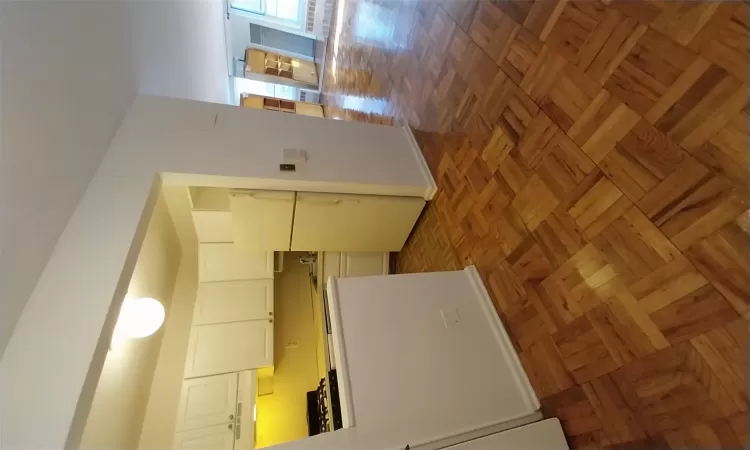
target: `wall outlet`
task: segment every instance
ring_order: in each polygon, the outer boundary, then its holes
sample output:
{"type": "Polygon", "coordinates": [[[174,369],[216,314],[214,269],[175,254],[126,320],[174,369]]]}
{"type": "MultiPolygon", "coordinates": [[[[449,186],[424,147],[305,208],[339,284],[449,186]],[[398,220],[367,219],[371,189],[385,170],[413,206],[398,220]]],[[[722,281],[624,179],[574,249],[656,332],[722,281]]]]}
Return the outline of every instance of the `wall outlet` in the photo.
{"type": "Polygon", "coordinates": [[[440,312],[446,329],[460,327],[461,321],[458,309],[441,309],[440,312]]]}

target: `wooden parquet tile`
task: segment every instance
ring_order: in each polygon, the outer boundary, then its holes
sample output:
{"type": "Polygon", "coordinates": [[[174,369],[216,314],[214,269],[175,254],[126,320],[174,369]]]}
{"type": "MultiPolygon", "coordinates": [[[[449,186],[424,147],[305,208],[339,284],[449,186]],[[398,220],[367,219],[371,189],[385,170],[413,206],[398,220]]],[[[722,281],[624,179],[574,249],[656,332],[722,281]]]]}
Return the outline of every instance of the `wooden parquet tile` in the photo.
{"type": "Polygon", "coordinates": [[[400,272],[453,270],[475,263],[547,414],[560,417],[572,449],[738,448],[747,445],[748,399],[745,376],[750,289],[747,123],[748,3],[736,1],[590,0],[338,0],[341,14],[329,43],[324,99],[329,117],[386,124],[407,121],[415,130],[421,149],[438,185],[438,193],[423,214],[397,261],[400,272]]]}

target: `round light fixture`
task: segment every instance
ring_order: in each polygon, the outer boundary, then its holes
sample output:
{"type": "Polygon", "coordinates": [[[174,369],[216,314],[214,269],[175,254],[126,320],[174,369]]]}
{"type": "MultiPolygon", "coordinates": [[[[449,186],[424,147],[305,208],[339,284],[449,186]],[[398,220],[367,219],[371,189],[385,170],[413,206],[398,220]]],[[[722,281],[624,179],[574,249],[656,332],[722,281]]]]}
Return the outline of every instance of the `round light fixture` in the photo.
{"type": "Polygon", "coordinates": [[[141,338],[149,336],[156,332],[160,328],[164,321],[165,317],[165,310],[162,304],[154,298],[126,298],[121,308],[114,335],[118,335],[129,338],[141,338]]]}

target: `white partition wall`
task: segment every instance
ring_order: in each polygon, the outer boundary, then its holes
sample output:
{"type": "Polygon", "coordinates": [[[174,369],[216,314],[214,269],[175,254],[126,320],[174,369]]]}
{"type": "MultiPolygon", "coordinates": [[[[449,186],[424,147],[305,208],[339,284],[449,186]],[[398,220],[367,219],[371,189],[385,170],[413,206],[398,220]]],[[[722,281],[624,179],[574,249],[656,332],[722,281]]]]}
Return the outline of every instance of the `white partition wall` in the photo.
{"type": "Polygon", "coordinates": [[[127,286],[160,183],[281,190],[420,196],[429,200],[434,193],[434,184],[413,140],[405,129],[248,110],[230,106],[192,101],[143,96],[137,98],[70,219],[28,301],[0,364],[0,397],[3,411],[2,430],[3,445],[14,450],[76,447],[109,344],[111,333],[127,286]],[[278,172],[284,149],[305,149],[308,161],[295,172],[278,172]],[[252,135],[269,137],[251,140],[252,135]]]}

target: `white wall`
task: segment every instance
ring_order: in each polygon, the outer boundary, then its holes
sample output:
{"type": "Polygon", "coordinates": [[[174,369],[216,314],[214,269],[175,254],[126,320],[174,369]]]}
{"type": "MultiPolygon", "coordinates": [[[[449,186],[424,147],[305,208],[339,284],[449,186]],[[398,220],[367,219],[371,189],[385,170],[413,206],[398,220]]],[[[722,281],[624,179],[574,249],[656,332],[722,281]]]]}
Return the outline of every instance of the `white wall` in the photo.
{"type": "Polygon", "coordinates": [[[136,58],[135,67],[138,78],[139,93],[222,103],[230,103],[224,27],[224,0],[134,1],[130,13],[133,25],[131,41],[136,58]]]}
{"type": "Polygon", "coordinates": [[[92,177],[138,90],[143,92],[217,102],[228,102],[228,72],[224,56],[223,1],[66,1],[0,2],[0,96],[2,100],[0,130],[0,308],[0,352],[2,356],[16,322],[69,218],[92,177]]]}
{"type": "Polygon", "coordinates": [[[178,404],[184,371],[184,366],[197,288],[197,244],[191,216],[187,187],[165,186],[163,190],[182,245],[182,256],[174,287],[172,300],[164,326],[164,334],[152,379],[151,387],[140,433],[140,441],[129,450],[171,450],[178,404]]]}
{"type": "Polygon", "coordinates": [[[424,175],[423,161],[417,158],[403,129],[250,110],[223,105],[150,97],[137,98],[61,236],[19,320],[0,365],[0,397],[4,403],[3,430],[4,445],[13,449],[63,448],[66,439],[77,442],[107,350],[107,342],[135,263],[131,243],[140,244],[153,204],[152,188],[157,172],[192,174],[188,176],[166,176],[166,181],[175,183],[317,191],[393,194],[420,196],[432,191],[424,175]],[[308,164],[295,173],[278,173],[282,148],[308,149],[308,164]]]}
{"type": "MultiPolygon", "coordinates": [[[[116,340],[107,354],[100,378],[97,385],[91,409],[86,422],[80,448],[84,450],[134,450],[137,446],[147,402],[152,386],[152,380],[165,330],[164,325],[157,333],[142,339],[116,340]]],[[[160,197],[155,207],[128,289],[128,296],[156,298],[164,305],[167,315],[171,320],[175,306],[172,302],[174,284],[180,259],[180,244],[164,199],[160,197]]]]}
{"type": "Polygon", "coordinates": [[[81,196],[136,94],[136,78],[130,62],[131,56],[128,42],[127,5],[119,3],[83,2],[3,2],[0,6],[0,24],[2,115],[0,130],[2,157],[0,164],[0,300],[0,356],[8,342],[16,321],[73,209],[81,196]]]}

